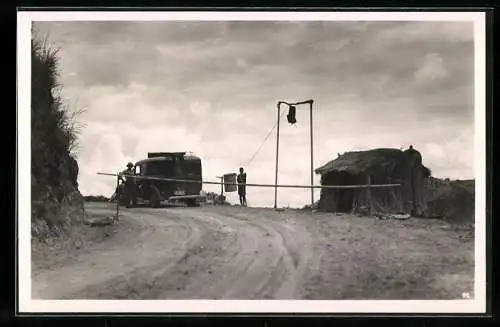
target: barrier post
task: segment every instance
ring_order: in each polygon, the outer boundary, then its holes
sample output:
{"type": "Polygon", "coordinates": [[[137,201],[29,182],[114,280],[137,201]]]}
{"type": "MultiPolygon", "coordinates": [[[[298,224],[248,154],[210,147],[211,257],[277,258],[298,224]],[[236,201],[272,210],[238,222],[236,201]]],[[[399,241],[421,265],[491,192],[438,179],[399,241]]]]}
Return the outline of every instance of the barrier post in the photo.
{"type": "Polygon", "coordinates": [[[116,209],[116,219],[119,220],[119,212],[120,200],[119,183],[120,180],[119,173],[117,173],[117,177],[116,192],[116,202],[117,200],[116,209]]]}
{"type": "Polygon", "coordinates": [[[220,202],[221,206],[223,203],[223,195],[224,181],[224,177],[222,176],[217,176],[216,178],[220,179],[221,181],[220,185],[221,185],[220,202]]]}
{"type": "Polygon", "coordinates": [[[280,100],[277,105],[277,129],[276,148],[276,152],[275,173],[275,182],[274,207],[276,210],[277,206],[277,191],[278,185],[277,187],[278,181],[278,167],[279,159],[278,161],[279,153],[279,140],[280,120],[280,106],[282,102],[280,100]]]}
{"type": "Polygon", "coordinates": [[[280,111],[280,105],[285,104],[290,107],[305,104],[309,104],[310,118],[310,164],[311,194],[311,208],[313,207],[314,201],[314,177],[313,140],[313,106],[314,100],[310,99],[305,101],[290,103],[283,101],[279,101],[277,105],[278,118],[277,123],[276,155],[275,180],[275,195],[274,208],[277,208],[277,197],[278,169],[279,145],[280,111]]]}
{"type": "Polygon", "coordinates": [[[367,179],[366,186],[367,184],[366,193],[368,205],[368,211],[370,218],[372,215],[372,206],[371,189],[370,187],[371,183],[371,175],[367,175],[367,179]]]}
{"type": "MultiPolygon", "coordinates": [[[[313,100],[309,100],[310,108],[310,158],[310,181],[312,187],[314,184],[314,169],[313,156],[314,158],[313,151],[313,100]]],[[[314,204],[314,188],[311,188],[311,209],[313,208],[314,204]]]]}

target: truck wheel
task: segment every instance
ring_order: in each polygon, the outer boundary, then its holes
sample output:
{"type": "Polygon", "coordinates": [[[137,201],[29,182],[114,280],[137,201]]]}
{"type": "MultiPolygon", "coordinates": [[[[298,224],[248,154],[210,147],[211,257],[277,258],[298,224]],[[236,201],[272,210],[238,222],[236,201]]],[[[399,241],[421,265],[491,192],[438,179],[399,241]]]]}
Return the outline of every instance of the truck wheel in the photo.
{"type": "Polygon", "coordinates": [[[137,200],[135,198],[131,198],[127,204],[127,208],[133,208],[137,206],[137,200]]]}
{"type": "Polygon", "coordinates": [[[129,205],[130,199],[127,194],[121,194],[119,201],[121,206],[128,207],[129,205]]]}
{"type": "Polygon", "coordinates": [[[156,208],[160,207],[161,201],[161,196],[159,191],[157,187],[153,185],[151,186],[150,201],[150,205],[155,208],[156,208]]]}

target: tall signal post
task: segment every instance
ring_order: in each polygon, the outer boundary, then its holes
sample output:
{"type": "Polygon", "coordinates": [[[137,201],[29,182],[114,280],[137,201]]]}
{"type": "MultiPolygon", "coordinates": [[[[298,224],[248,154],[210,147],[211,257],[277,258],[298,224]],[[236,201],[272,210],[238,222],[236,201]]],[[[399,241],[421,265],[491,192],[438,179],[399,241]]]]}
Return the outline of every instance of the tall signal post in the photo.
{"type": "MultiPolygon", "coordinates": [[[[295,107],[299,105],[305,104],[309,104],[310,118],[310,180],[311,186],[314,186],[314,170],[313,147],[313,106],[314,100],[311,99],[309,100],[293,103],[289,103],[284,101],[279,101],[277,105],[277,132],[276,155],[275,178],[275,191],[274,208],[277,208],[277,195],[278,175],[279,153],[279,142],[280,120],[281,113],[280,110],[281,105],[284,104],[289,107],[288,121],[292,124],[296,123],[295,116],[295,107]]],[[[314,188],[311,187],[311,209],[314,203],[314,188]]]]}

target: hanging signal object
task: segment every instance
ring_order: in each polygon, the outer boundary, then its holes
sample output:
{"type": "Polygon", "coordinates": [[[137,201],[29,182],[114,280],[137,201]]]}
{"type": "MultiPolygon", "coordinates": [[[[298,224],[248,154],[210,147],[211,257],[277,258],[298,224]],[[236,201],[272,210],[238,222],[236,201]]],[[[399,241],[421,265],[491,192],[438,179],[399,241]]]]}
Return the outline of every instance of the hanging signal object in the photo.
{"type": "Polygon", "coordinates": [[[287,116],[287,119],[290,124],[295,124],[297,122],[296,117],[296,107],[291,105],[290,104],[289,109],[287,116]]]}

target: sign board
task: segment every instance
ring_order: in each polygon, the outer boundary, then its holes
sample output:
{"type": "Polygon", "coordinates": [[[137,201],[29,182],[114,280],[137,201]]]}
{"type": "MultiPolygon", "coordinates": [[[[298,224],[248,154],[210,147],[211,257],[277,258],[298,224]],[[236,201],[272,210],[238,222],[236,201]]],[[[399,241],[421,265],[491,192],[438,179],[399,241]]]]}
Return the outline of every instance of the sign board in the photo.
{"type": "Polygon", "coordinates": [[[237,191],[236,180],[237,175],[236,173],[232,173],[230,174],[225,174],[223,177],[224,184],[224,188],[225,192],[235,192],[237,191]]]}

